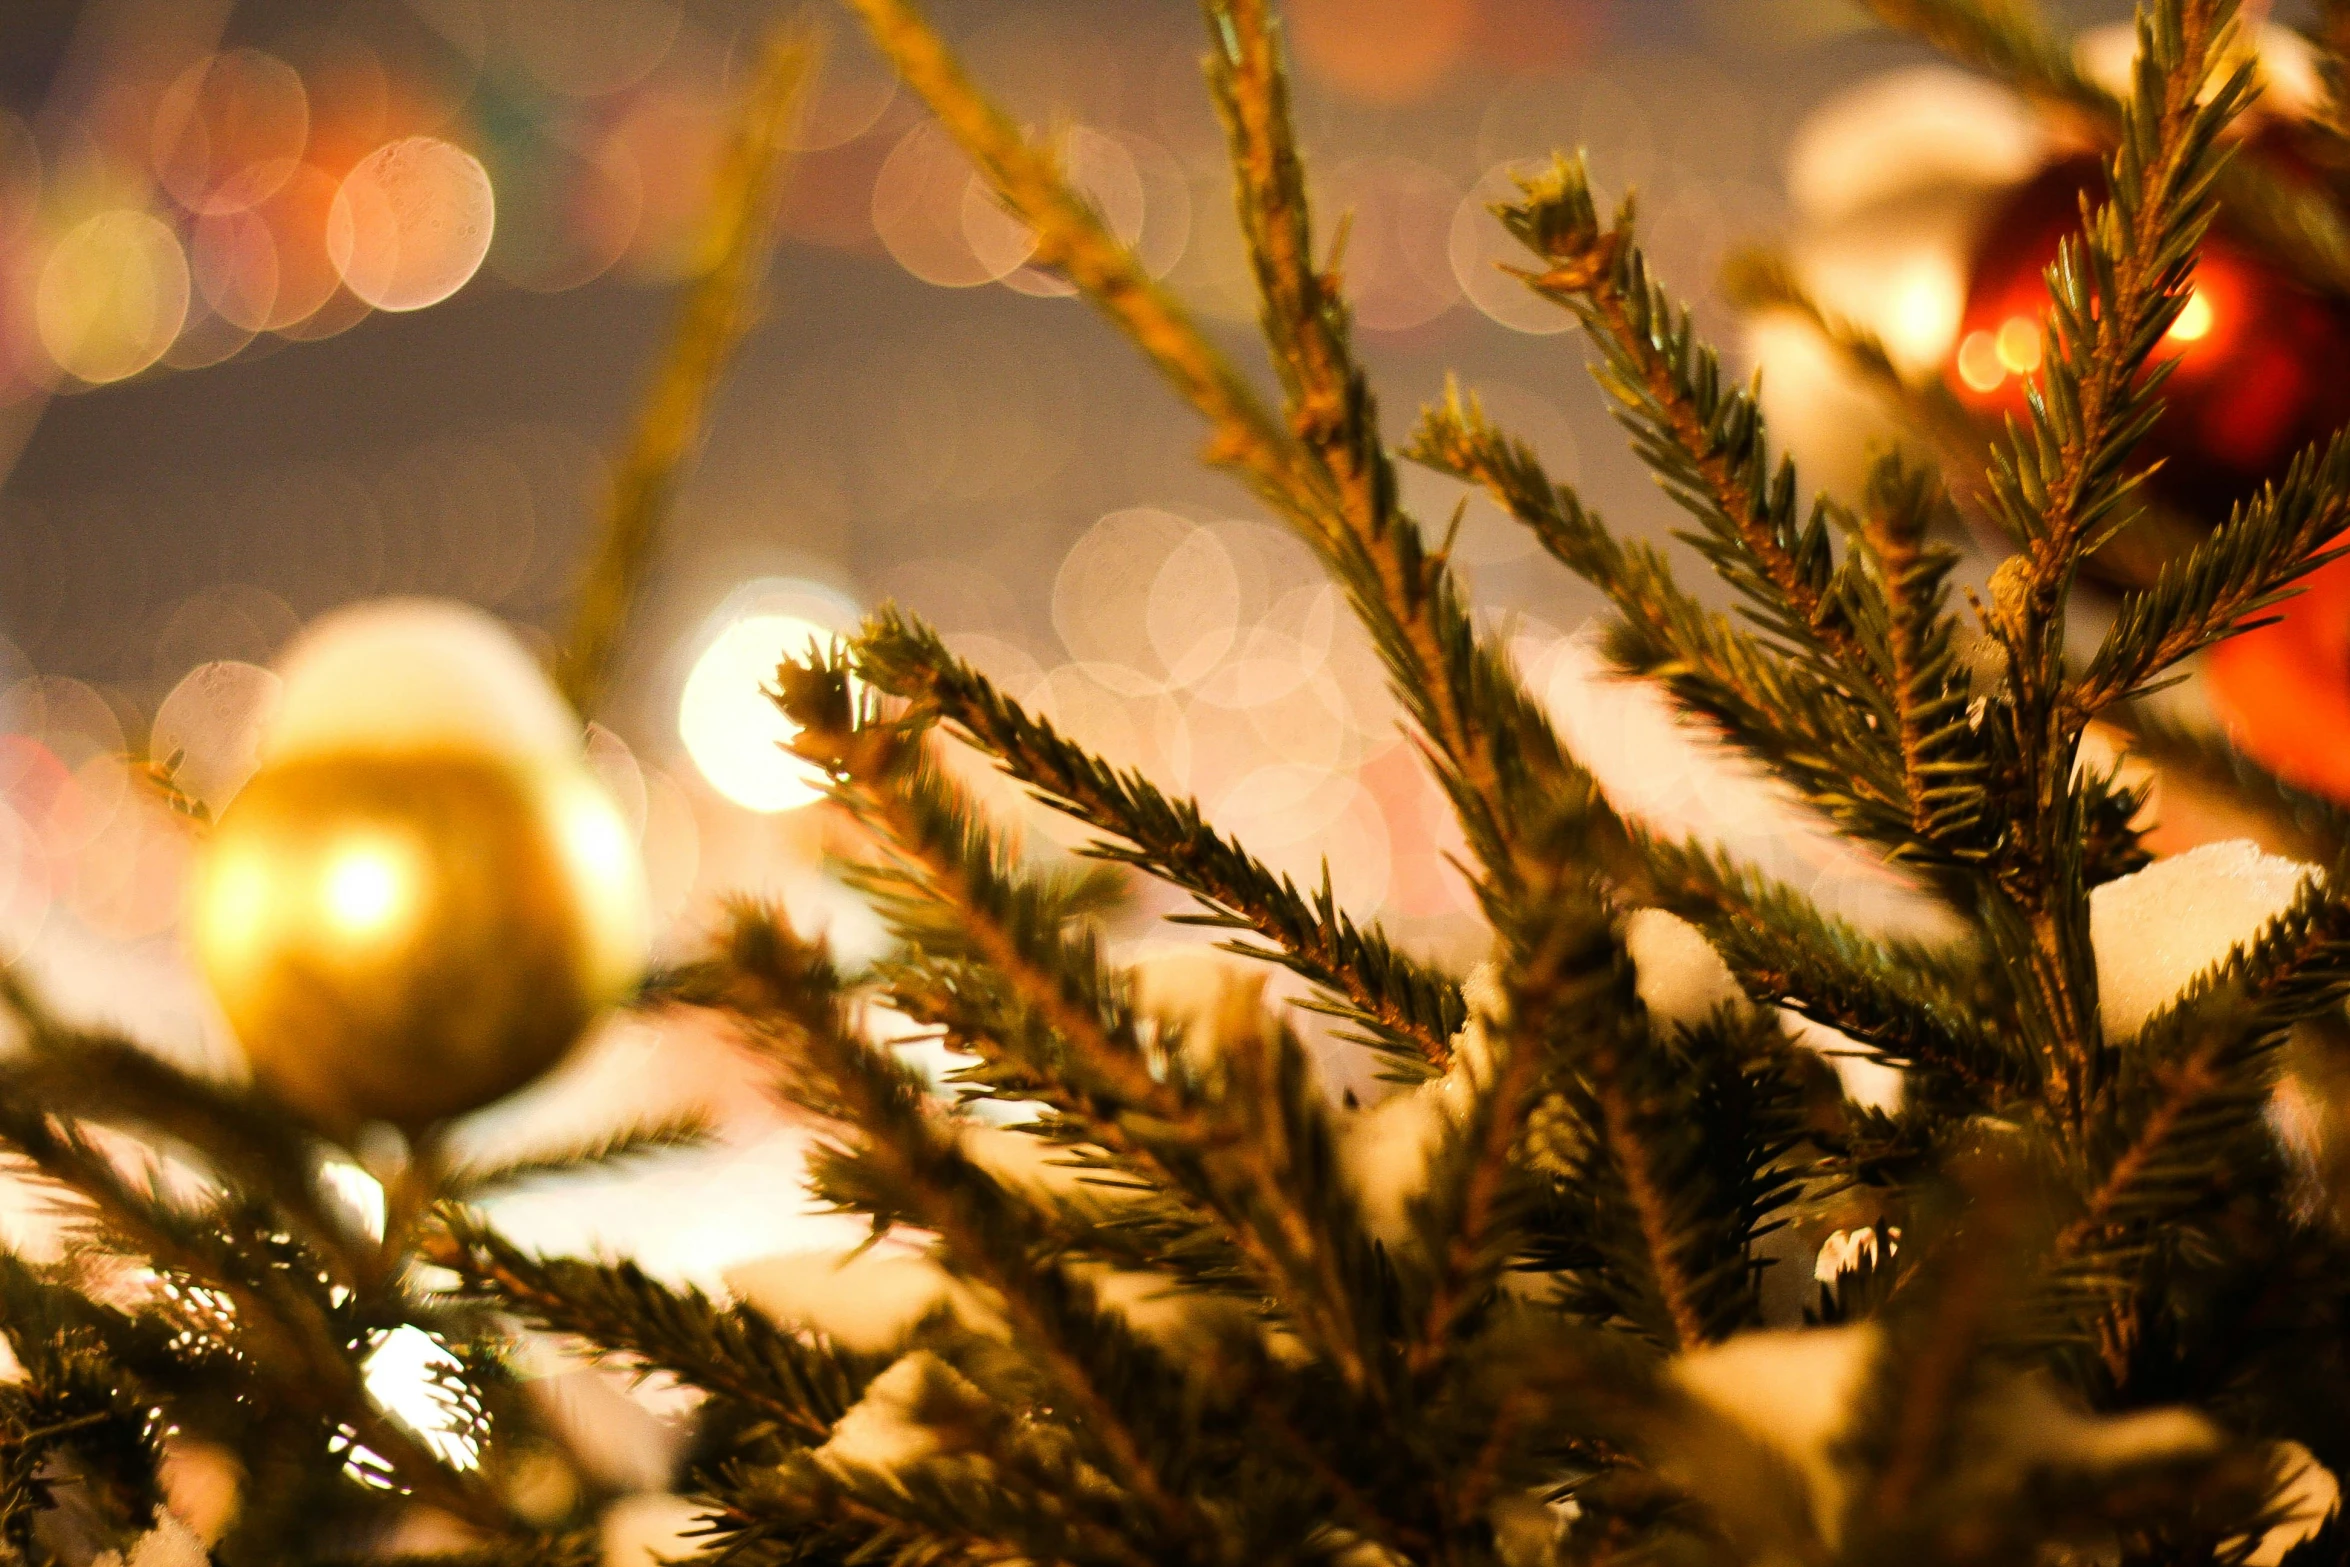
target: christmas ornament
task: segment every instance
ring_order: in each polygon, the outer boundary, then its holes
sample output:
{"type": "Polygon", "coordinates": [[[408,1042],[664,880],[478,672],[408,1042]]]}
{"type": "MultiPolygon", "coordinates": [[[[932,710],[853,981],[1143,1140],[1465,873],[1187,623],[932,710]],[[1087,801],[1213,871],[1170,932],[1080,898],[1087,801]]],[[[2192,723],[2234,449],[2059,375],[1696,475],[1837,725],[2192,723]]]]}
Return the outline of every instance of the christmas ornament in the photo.
{"type": "MultiPolygon", "coordinates": [[[[1874,77],[1816,111],[1793,141],[1787,185],[1799,222],[1788,248],[1796,277],[1829,315],[1874,335],[1910,384],[1939,380],[1990,429],[2024,409],[2025,389],[2040,368],[2048,264],[2107,192],[2103,153],[2081,140],[2078,126],[1994,84],[1933,66],[1874,77]]],[[[2223,220],[2205,242],[2191,297],[2159,356],[2180,361],[2163,388],[2168,411],[2142,451],[2154,461],[2144,493],[2162,515],[2110,565],[2130,581],[2189,543],[2300,449],[2350,419],[2350,383],[2335,371],[2350,353],[2350,313],[2339,300],[2313,292],[2223,220]]],[[[1793,319],[1765,318],[1753,330],[1767,416],[1812,478],[1835,490],[1856,490],[1874,453],[1903,433],[1903,412],[1793,319]]],[[[2324,99],[2307,45],[2283,27],[2256,30],[2264,95],[2234,130],[2247,144],[2239,153],[2276,179],[2317,179],[2310,114],[2324,99]]],[[[2127,93],[2136,34],[2127,27],[2091,31],[2079,43],[2082,68],[2113,91],[2127,93]]]]}
{"type": "Polygon", "coordinates": [[[222,814],[203,854],[191,917],[198,958],[260,1081],[320,1130],[344,1138],[374,1120],[411,1132],[490,1102],[536,1079],[563,1056],[598,1011],[621,997],[643,962],[647,917],[633,842],[617,809],[584,765],[577,726],[529,656],[496,621],[469,606],[391,600],[338,612],[317,622],[284,661],[285,691],[258,770],[222,814]]]}
{"type": "MultiPolygon", "coordinates": [[[[2160,354],[2177,361],[2163,392],[2166,409],[2144,450],[2159,464],[2149,477],[2149,492],[2179,511],[2215,520],[2235,501],[2280,472],[2295,452],[2350,420],[2350,383],[2338,371],[2350,356],[2350,317],[2339,302],[2310,292],[2222,224],[2203,243],[2190,295],[2160,354]]],[[[2101,200],[2106,180],[2100,159],[2083,156],[2056,161],[2016,189],[1995,209],[1973,252],[1966,305],[1946,374],[1960,400],[1992,420],[2025,413],[2025,390],[2039,367],[2048,297],[2044,276],[2062,241],[2080,233],[2082,200],[2101,200]]]]}
{"type": "Polygon", "coordinates": [[[2204,687],[2236,746],[2274,774],[2301,787],[2350,804],[2350,558],[2323,567],[2302,582],[2303,593],[2281,606],[2277,622],[2223,642],[2206,655],[2204,687]]]}

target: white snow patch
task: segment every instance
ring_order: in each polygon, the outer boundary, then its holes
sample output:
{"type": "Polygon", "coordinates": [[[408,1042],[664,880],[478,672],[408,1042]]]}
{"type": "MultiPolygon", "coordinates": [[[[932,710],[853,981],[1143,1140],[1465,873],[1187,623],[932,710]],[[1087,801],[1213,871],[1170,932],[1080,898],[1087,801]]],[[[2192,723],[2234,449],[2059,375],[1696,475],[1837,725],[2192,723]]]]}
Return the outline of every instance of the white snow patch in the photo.
{"type": "Polygon", "coordinates": [[[2102,1024],[2109,1040],[2130,1037],[2196,979],[2258,936],[2265,926],[2290,906],[2303,882],[2321,875],[2313,866],[2264,853],[2248,839],[2200,846],[2091,891],[2091,942],[2096,956],[2102,1024]]]}

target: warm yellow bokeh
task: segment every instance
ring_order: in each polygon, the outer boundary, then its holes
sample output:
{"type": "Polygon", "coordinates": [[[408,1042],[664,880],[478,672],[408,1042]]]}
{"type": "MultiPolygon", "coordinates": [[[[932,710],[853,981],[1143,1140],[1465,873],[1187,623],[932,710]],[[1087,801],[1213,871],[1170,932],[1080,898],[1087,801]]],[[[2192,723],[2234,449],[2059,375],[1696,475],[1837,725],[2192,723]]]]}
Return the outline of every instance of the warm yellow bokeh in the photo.
{"type": "Polygon", "coordinates": [[[798,730],[767,695],[780,660],[831,642],[834,632],[812,621],[785,613],[746,616],[727,627],[699,657],[686,683],[680,703],[679,732],[699,771],[722,795],[751,810],[768,813],[797,809],[823,797],[815,771],[783,750],[798,730]]]}

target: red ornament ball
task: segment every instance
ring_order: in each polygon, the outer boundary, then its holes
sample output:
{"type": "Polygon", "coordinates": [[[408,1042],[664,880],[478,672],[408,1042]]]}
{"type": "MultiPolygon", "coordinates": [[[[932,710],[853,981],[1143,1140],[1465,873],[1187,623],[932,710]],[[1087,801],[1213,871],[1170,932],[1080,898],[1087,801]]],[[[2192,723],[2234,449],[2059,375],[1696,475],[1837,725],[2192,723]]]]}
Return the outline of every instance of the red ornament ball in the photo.
{"type": "MultiPolygon", "coordinates": [[[[2222,225],[2207,237],[2194,276],[2192,294],[2157,356],[2179,361],[2163,393],[2167,409],[2141,450],[2161,464],[2149,481],[2151,493],[2169,506],[2216,525],[2230,505],[2281,472],[2294,453],[2350,421],[2350,315],[2339,302],[2314,294],[2222,225]]],[[[2081,200],[2103,201],[2106,180],[2099,160],[2083,157],[2055,162],[2007,196],[1988,219],[1969,268],[1970,284],[1947,380],[1962,403],[1991,418],[2024,412],[2024,387],[2039,371],[2048,298],[2044,275],[2063,240],[2081,233],[2081,200]]]]}

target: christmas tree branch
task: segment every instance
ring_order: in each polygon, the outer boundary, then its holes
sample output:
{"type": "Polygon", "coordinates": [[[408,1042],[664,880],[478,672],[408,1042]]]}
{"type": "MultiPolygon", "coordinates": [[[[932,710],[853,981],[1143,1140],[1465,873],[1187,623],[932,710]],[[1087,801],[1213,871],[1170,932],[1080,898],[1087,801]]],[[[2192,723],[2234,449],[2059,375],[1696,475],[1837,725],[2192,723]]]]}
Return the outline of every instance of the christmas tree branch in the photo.
{"type": "Polygon", "coordinates": [[[2312,863],[2333,864],[2350,851],[2350,811],[2335,802],[2284,783],[2237,750],[2216,730],[2190,726],[2165,716],[2149,705],[2124,701],[2105,708],[2099,718],[2125,736],[2130,752],[2157,766],[2165,791],[2189,789],[2220,797],[2228,808],[2252,812],[2264,826],[2263,840],[2273,850],[2312,863]]]}
{"type": "MultiPolygon", "coordinates": [[[[2081,69],[2070,40],[2055,33],[2035,5],[2008,0],[1861,0],[1884,24],[1921,38],[1952,57],[2065,116],[2112,147],[2128,134],[2129,105],[2081,69]]],[[[2278,259],[2309,287],[2338,297],[2350,291],[2350,227],[2335,199],[2290,153],[2281,156],[2255,143],[2216,175],[2215,193],[2230,222],[2278,259]]],[[[2246,38],[2239,47],[2257,65],[2257,40],[2246,38]]]]}
{"type": "Polygon", "coordinates": [[[1944,53],[2044,103],[2064,106],[2099,124],[2118,124],[2123,110],[2113,95],[2080,70],[2068,40],[2054,35],[2031,0],[1859,0],[1885,26],[1915,35],[1944,53]]]}
{"type": "Polygon", "coordinates": [[[1309,208],[1289,117],[1286,73],[1265,0],[1206,0],[1211,42],[1207,74],[1225,129],[1238,188],[1238,209],[1258,285],[1264,334],[1286,391],[1289,423],[1338,501],[1329,560],[1388,665],[1394,690],[1423,735],[1495,901],[1542,900],[1546,866],[1514,857],[1512,825],[1536,808],[1598,812],[1602,827],[1612,826],[1587,775],[1561,750],[1544,714],[1528,700],[1504,657],[1476,634],[1446,561],[1428,555],[1418,527],[1400,509],[1393,470],[1379,434],[1376,404],[1349,342],[1348,314],[1336,278],[1313,265],[1309,208]]]}
{"type": "Polygon", "coordinates": [[[2256,616],[2292,596],[2293,583],[2344,553],[2334,543],[2350,524],[2350,434],[2338,433],[2327,442],[2298,453],[2282,477],[2231,510],[2229,518],[2185,556],[2165,564],[2152,587],[2129,595],[2089,667],[2067,691],[2073,722],[2082,723],[2112,703],[2140,693],[2178,662],[2236,632],[2271,623],[2256,616]]]}
{"type": "Polygon", "coordinates": [[[382,1412],[368,1395],[353,1347],[334,1321],[335,1308],[313,1257],[289,1266],[264,1250],[269,1223],[218,1210],[183,1215],[155,1194],[139,1189],[77,1131],[57,1128],[43,1113],[10,1105],[0,1116],[0,1141],[28,1160],[39,1173],[85,1201],[118,1248],[217,1292],[231,1302],[236,1335],[250,1338],[243,1351],[283,1396],[351,1429],[358,1443],[383,1461],[401,1486],[474,1525],[497,1532],[513,1525],[511,1512],[477,1475],[447,1466],[402,1424],[382,1412]]]}
{"type": "Polygon", "coordinates": [[[1441,1070],[1450,1058],[1450,1040],[1466,1018],[1457,983],[1396,951],[1376,927],[1359,927],[1326,899],[1316,903],[1204,822],[1196,801],[1168,798],[1139,773],[1114,769],[1057,734],[1048,722],[1032,717],[946,648],[929,628],[886,609],[871,622],[858,644],[860,673],[886,692],[927,705],[1048,803],[1124,842],[1097,850],[1194,893],[1221,927],[1250,930],[1273,944],[1272,950],[1238,944],[1232,949],[1280,962],[1329,993],[1332,1013],[1367,1030],[1376,1048],[1441,1070]]]}
{"type": "Polygon", "coordinates": [[[443,1171],[431,1194],[438,1200],[477,1203],[493,1191],[706,1146],[712,1141],[715,1131],[705,1114],[689,1112],[624,1126],[566,1147],[489,1163],[458,1163],[443,1171]]]}
{"type": "Polygon", "coordinates": [[[1799,892],[1733,863],[1703,844],[1651,841],[1645,850],[1659,877],[1650,889],[1658,906],[1679,914],[1704,930],[1751,1000],[1761,1005],[1787,1005],[1901,1063],[1942,1075],[1969,1100],[1994,1104],[2034,1082],[2030,1061],[2004,1041],[1977,979],[1954,954],[1917,943],[1870,937],[1842,921],[1823,915],[1799,892]]]}
{"type": "Polygon", "coordinates": [[[653,560],[724,370],[759,315],[754,297],[766,278],[781,177],[788,162],[785,143],[815,51],[806,25],[792,21],[772,28],[718,165],[699,271],[679,303],[667,350],[615,473],[597,550],[581,582],[556,669],[557,683],[577,714],[592,716],[606,692],[632,607],[653,560]]]}
{"type": "Polygon", "coordinates": [[[1911,834],[1954,860],[1975,862],[1988,851],[1981,835],[1989,761],[1967,721],[1971,684],[1959,656],[1959,624],[1948,608],[1947,577],[1958,555],[1927,540],[1942,494],[1930,475],[1887,457],[1872,468],[1854,540],[1855,554],[1874,590],[1851,596],[1856,631],[1877,670],[1877,683],[1887,692],[1911,834]]]}
{"type": "MultiPolygon", "coordinates": [[[[1036,232],[1032,263],[1058,269],[1124,331],[1215,430],[1212,460],[1235,469],[1268,503],[1295,518],[1297,500],[1318,492],[1320,483],[1305,455],[1175,300],[1149,275],[1135,255],[1112,235],[1090,203],[1070,183],[1049,151],[1031,142],[1014,122],[978,92],[939,35],[908,0],[853,0],[876,45],[972,159],[1008,208],[1036,232]]],[[[1305,524],[1318,540],[1324,531],[1316,521],[1305,524]]]]}
{"type": "Polygon", "coordinates": [[[223,1179],[266,1197],[346,1285],[381,1285],[390,1264],[328,1204],[317,1183],[315,1153],[274,1108],[187,1074],[122,1039],[69,1026],[48,1012],[15,971],[0,971],[0,1008],[15,1016],[30,1049],[0,1065],[0,1097],[72,1119],[121,1126],[173,1139],[202,1156],[223,1179]]]}
{"type": "Polygon", "coordinates": [[[1286,89],[1262,4],[1210,5],[1211,73],[1241,181],[1242,218],[1266,301],[1266,334],[1291,397],[1289,426],[1276,419],[1104,225],[1051,159],[974,89],[937,35],[905,0],[856,0],[879,46],[936,112],[1013,212],[1037,232],[1039,263],[1060,269],[1147,354],[1212,427],[1211,461],[1234,470],[1317,549],[1345,587],[1387,662],[1399,696],[1430,741],[1474,851],[1498,885],[1516,881],[1505,825],[1533,789],[1602,808],[1585,775],[1561,752],[1544,716],[1520,691],[1497,645],[1477,636],[1450,571],[1397,508],[1392,471],[1379,444],[1372,401],[1344,343],[1343,304],[1310,263],[1306,210],[1286,118],[1286,89]]]}
{"type": "Polygon", "coordinates": [[[875,1369],[823,1343],[786,1331],[752,1308],[719,1306],[694,1289],[672,1289],[649,1277],[635,1263],[601,1264],[530,1256],[460,1209],[445,1209],[441,1214],[444,1242],[431,1247],[433,1261],[460,1274],[485,1300],[495,1301],[548,1331],[576,1335],[602,1355],[625,1355],[760,1412],[800,1442],[819,1445],[860,1394],[875,1369]]]}
{"type": "MultiPolygon", "coordinates": [[[[1823,691],[1817,672],[1705,608],[1678,586],[1661,554],[1644,544],[1619,542],[1569,488],[1553,483],[1533,453],[1489,424],[1476,402],[1451,391],[1444,404],[1426,409],[1409,455],[1416,460],[1481,487],[1536,535],[1553,557],[1609,595],[1622,617],[1609,631],[1608,652],[1619,670],[1661,682],[1683,706],[1722,728],[1726,738],[1789,782],[1810,805],[1897,854],[1946,858],[1952,851],[1920,829],[1948,829],[1971,795],[1961,768],[1944,765],[1927,774],[1928,758],[1894,744],[1924,726],[1916,692],[1887,667],[1872,681],[1823,691]]],[[[1931,707],[1936,736],[1947,746],[1948,704],[1931,707]]]]}
{"type": "MultiPolygon", "coordinates": [[[[1212,1539],[1213,1524],[1185,1497],[1168,1468],[1185,1440],[1181,1374],[1098,1305],[1089,1286],[1031,1254],[1031,1233],[1021,1207],[963,1148],[958,1130],[935,1115],[918,1075],[848,1031],[839,1004],[812,985],[780,999],[797,1032],[781,1089],[806,1108],[842,1122],[852,1136],[821,1153],[814,1172],[820,1195],[846,1190],[879,1222],[900,1218],[930,1231],[958,1274],[987,1286],[1004,1313],[1021,1352],[1037,1361],[1120,1481],[1133,1489],[1155,1521],[1154,1540],[1139,1543],[1171,1560],[1190,1556],[1190,1543],[1212,1539]]],[[[820,954],[797,967],[815,971],[820,954]]]]}
{"type": "Polygon", "coordinates": [[[1525,183],[1523,200],[1496,209],[1513,234],[1542,260],[1545,270],[1523,275],[1530,288],[1575,313],[1603,357],[1596,373],[1644,462],[1703,530],[1693,540],[1720,574],[1751,602],[1760,625],[1815,661],[1830,678],[1854,672],[1856,651],[1834,588],[1834,567],[1823,513],[1797,524],[1794,469],[1783,459],[1774,470],[1753,394],[1725,385],[1718,357],[1697,340],[1689,314],[1671,303],[1636,243],[1629,202],[1610,225],[1600,222],[1583,162],[1560,158],[1549,172],[1525,183]]]}
{"type": "Polygon", "coordinates": [[[794,748],[835,780],[837,796],[865,826],[885,859],[861,878],[928,961],[972,959],[977,982],[1000,984],[1018,1005],[1008,1027],[975,1031],[969,1042],[1014,1067],[1017,1093],[1084,1120],[1092,1143],[1143,1161],[1150,1176],[1222,1218],[1309,1342],[1328,1355],[1350,1387],[1367,1384],[1375,1335],[1359,1316],[1358,1261],[1369,1252],[1350,1198],[1329,1166],[1329,1133],[1317,1090],[1308,1080],[1280,1082],[1281,1104],[1263,1118],[1208,1098],[1164,1057],[1144,1051],[1121,983],[1106,972],[1090,936],[1073,937],[1034,916],[1035,902],[1001,846],[924,753],[919,736],[877,721],[854,726],[843,671],[787,665],[778,673],[786,709],[803,728],[794,748]]]}

